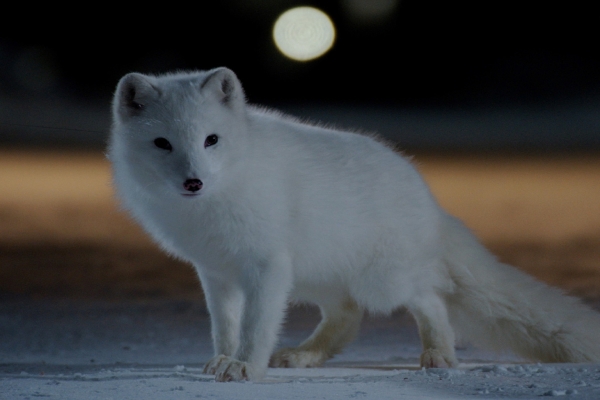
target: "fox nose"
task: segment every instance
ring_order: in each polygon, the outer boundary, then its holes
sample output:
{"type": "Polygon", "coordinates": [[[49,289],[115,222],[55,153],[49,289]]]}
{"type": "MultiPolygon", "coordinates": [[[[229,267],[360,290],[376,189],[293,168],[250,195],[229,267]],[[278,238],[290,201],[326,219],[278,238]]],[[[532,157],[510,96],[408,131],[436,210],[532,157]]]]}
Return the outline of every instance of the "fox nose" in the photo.
{"type": "Polygon", "coordinates": [[[187,179],[183,184],[185,190],[192,192],[196,192],[200,190],[202,188],[203,184],[201,180],[199,179],[187,179]]]}

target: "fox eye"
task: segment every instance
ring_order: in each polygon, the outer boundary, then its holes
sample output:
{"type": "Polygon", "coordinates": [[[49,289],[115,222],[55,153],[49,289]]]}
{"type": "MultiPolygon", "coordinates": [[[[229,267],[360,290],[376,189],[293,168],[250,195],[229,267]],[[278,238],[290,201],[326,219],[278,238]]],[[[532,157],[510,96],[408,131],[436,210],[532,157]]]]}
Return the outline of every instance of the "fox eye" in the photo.
{"type": "Polygon", "coordinates": [[[172,151],[172,146],[170,142],[166,139],[161,137],[157,138],[154,141],[155,146],[161,149],[165,150],[172,151]]]}
{"type": "Polygon", "coordinates": [[[204,147],[206,148],[215,145],[218,141],[218,137],[216,134],[212,134],[208,136],[207,136],[205,140],[204,147]]]}

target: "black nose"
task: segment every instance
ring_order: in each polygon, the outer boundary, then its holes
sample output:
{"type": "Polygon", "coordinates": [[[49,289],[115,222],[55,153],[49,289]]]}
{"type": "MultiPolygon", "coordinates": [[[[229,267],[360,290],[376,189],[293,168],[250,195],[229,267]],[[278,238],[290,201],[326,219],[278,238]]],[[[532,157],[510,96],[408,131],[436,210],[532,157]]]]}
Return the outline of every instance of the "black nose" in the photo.
{"type": "Polygon", "coordinates": [[[200,190],[201,189],[203,185],[201,180],[197,179],[187,179],[183,184],[185,190],[192,192],[196,192],[200,190]]]}

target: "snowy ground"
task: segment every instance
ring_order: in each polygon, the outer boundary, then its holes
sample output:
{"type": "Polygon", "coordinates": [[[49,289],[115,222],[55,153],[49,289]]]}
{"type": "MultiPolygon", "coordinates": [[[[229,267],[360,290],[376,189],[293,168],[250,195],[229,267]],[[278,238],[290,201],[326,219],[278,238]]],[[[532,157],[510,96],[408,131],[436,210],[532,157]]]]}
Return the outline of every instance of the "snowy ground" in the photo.
{"type": "MultiPolygon", "coordinates": [[[[400,311],[389,317],[369,317],[364,321],[359,339],[344,352],[321,368],[307,369],[270,369],[265,382],[247,383],[216,383],[211,376],[202,375],[202,364],[212,356],[208,317],[201,303],[188,301],[168,301],[124,303],[92,302],[55,302],[25,300],[0,302],[0,399],[194,399],[201,398],[224,399],[331,399],[344,398],[377,399],[397,398],[408,399],[499,398],[538,398],[542,396],[571,396],[578,399],[600,399],[600,364],[541,365],[524,363],[510,354],[496,355],[467,346],[458,348],[458,355],[463,363],[460,368],[421,370],[416,366],[420,350],[416,327],[411,317],[400,311]]],[[[297,343],[308,334],[319,318],[313,309],[293,308],[283,332],[280,345],[287,346],[297,343]]]]}

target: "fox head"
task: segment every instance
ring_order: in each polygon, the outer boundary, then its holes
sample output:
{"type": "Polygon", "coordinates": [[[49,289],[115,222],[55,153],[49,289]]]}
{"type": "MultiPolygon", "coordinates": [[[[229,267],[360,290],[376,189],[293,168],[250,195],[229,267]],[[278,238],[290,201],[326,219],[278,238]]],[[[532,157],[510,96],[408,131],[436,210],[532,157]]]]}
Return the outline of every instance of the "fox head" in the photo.
{"type": "Polygon", "coordinates": [[[113,125],[108,154],[113,166],[117,187],[121,178],[130,190],[136,189],[150,196],[160,195],[194,197],[210,194],[226,183],[227,177],[238,163],[246,145],[247,123],[245,97],[240,82],[234,73],[225,67],[207,71],[154,76],[132,73],[126,75],[118,82],[113,104],[113,125]]]}

